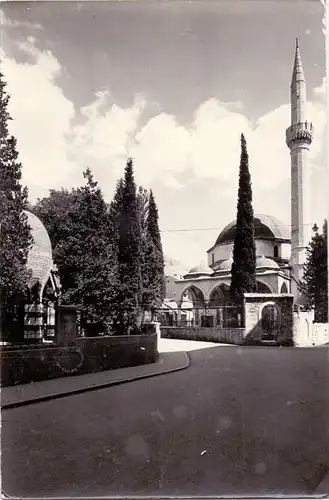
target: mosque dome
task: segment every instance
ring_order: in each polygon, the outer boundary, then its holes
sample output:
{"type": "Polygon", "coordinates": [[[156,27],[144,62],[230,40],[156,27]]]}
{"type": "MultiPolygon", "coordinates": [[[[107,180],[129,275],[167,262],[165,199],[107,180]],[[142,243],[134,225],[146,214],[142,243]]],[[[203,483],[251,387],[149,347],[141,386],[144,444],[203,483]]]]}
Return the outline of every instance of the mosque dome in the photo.
{"type": "Polygon", "coordinates": [[[256,269],[263,268],[276,269],[280,269],[280,266],[273,260],[264,256],[263,256],[256,258],[256,269]]]}
{"type": "MultiPolygon", "coordinates": [[[[261,214],[254,214],[255,234],[255,238],[258,239],[270,239],[268,240],[278,239],[290,242],[291,235],[290,232],[290,228],[274,217],[272,216],[261,214]]],[[[236,221],[234,220],[227,225],[221,232],[217,238],[216,242],[214,246],[234,241],[235,236],[236,232],[236,221]]]]}
{"type": "Polygon", "coordinates": [[[37,282],[40,282],[43,286],[48,279],[49,273],[53,266],[51,242],[47,230],[39,218],[30,212],[25,211],[27,218],[28,225],[30,226],[33,239],[33,243],[31,248],[29,251],[27,261],[27,266],[32,272],[31,285],[33,285],[37,282]]]}
{"type": "Polygon", "coordinates": [[[207,276],[213,273],[213,270],[204,264],[200,264],[190,269],[190,271],[184,276],[194,276],[199,275],[197,276],[207,275],[207,276]]]}

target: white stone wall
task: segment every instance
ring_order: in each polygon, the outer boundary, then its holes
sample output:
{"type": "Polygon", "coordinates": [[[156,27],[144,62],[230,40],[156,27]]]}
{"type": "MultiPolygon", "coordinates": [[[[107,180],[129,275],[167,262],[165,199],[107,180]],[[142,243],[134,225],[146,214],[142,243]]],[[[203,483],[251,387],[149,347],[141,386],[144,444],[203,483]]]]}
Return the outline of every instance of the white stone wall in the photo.
{"type": "Polygon", "coordinates": [[[329,334],[328,323],[313,323],[312,334],[312,344],[315,345],[324,345],[329,343],[329,334]]]}
{"type": "Polygon", "coordinates": [[[281,255],[280,255],[282,259],[286,259],[288,260],[290,259],[291,249],[291,244],[289,243],[281,243],[281,255]]]}
{"type": "Polygon", "coordinates": [[[274,247],[275,243],[273,241],[261,240],[257,240],[255,241],[256,249],[256,256],[258,257],[262,256],[273,257],[274,255],[274,247]]]}
{"type": "Polygon", "coordinates": [[[294,342],[297,347],[307,347],[324,345],[329,343],[329,334],[328,323],[313,323],[314,315],[313,311],[301,311],[293,313],[293,322],[294,342]]]}
{"type": "Polygon", "coordinates": [[[216,262],[229,259],[233,250],[233,243],[224,244],[226,243],[219,245],[212,250],[212,251],[208,253],[208,265],[211,266],[213,262],[212,257],[213,253],[214,255],[214,262],[216,262]]]}
{"type": "Polygon", "coordinates": [[[313,315],[313,311],[300,311],[293,313],[293,333],[294,343],[296,347],[307,347],[312,346],[312,335],[313,315]]]}

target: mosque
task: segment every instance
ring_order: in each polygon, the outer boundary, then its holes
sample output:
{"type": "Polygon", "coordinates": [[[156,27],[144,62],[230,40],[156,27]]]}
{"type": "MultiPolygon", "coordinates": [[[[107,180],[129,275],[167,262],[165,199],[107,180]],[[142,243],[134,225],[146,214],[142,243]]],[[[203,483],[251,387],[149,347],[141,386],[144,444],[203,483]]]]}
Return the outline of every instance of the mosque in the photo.
{"type": "MultiPolygon", "coordinates": [[[[301,304],[302,300],[298,288],[298,283],[303,274],[303,268],[306,258],[306,249],[311,239],[310,202],[310,170],[308,165],[307,158],[313,136],[313,124],[306,121],[306,82],[301,60],[299,42],[297,38],[291,86],[291,124],[286,131],[286,143],[290,151],[291,161],[291,227],[285,225],[274,216],[261,214],[254,214],[255,230],[257,292],[261,294],[293,294],[295,304],[301,304]]],[[[231,221],[219,234],[214,244],[207,252],[207,258],[208,266],[200,265],[192,268],[189,272],[179,279],[175,280],[173,300],[166,300],[168,308],[171,303],[176,303],[176,307],[210,307],[216,307],[226,302],[229,297],[233,248],[236,229],[236,221],[231,221]]]]}

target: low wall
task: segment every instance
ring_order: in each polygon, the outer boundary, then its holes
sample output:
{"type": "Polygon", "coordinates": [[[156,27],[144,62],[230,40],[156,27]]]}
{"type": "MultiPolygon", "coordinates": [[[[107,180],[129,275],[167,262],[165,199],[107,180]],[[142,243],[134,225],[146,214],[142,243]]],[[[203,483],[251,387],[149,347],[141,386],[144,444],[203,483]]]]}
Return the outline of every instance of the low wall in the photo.
{"type": "Polygon", "coordinates": [[[329,336],[328,323],[313,323],[312,328],[312,345],[324,345],[329,343],[329,336]]]}
{"type": "Polygon", "coordinates": [[[319,346],[324,345],[329,343],[329,338],[328,323],[314,323],[314,311],[295,311],[293,314],[293,322],[294,342],[296,346],[301,347],[319,346]]]}
{"type": "Polygon", "coordinates": [[[158,335],[153,333],[133,336],[116,336],[85,338],[78,338],[74,344],[67,347],[51,346],[31,346],[25,349],[13,349],[7,346],[0,349],[1,362],[1,386],[8,386],[36,381],[41,381],[66,376],[77,375],[151,363],[157,360],[158,352],[157,348],[158,342],[158,335]]]}
{"type": "Polygon", "coordinates": [[[206,327],[173,327],[161,326],[161,337],[164,338],[179,339],[201,341],[207,341],[217,343],[243,344],[245,329],[243,328],[225,328],[225,329],[206,327]]]}
{"type": "Polygon", "coordinates": [[[313,311],[293,311],[293,329],[294,345],[297,347],[308,347],[313,345],[312,333],[313,325],[313,317],[314,319],[313,311]]]}

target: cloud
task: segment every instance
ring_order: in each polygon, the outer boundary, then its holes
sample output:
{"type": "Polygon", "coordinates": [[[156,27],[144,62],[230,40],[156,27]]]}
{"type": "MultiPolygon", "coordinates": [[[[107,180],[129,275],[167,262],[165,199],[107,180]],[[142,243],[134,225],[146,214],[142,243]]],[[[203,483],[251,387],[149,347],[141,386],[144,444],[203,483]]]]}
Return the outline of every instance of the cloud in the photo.
{"type": "Polygon", "coordinates": [[[9,110],[13,119],[10,123],[11,132],[16,136],[21,160],[23,164],[23,174],[24,182],[28,185],[42,187],[58,187],[65,182],[72,167],[67,157],[67,143],[66,136],[69,132],[71,122],[74,117],[74,104],[68,100],[56,83],[56,78],[60,75],[61,67],[59,63],[50,52],[41,52],[36,50],[31,39],[20,45],[21,50],[33,55],[35,59],[33,64],[18,63],[2,54],[2,70],[8,85],[7,89],[11,96],[9,110]]]}
{"type": "Polygon", "coordinates": [[[22,21],[12,20],[8,18],[5,14],[3,10],[0,10],[1,27],[4,28],[26,28],[40,31],[44,30],[40,24],[27,21],[22,21]]]}
{"type": "MultiPolygon", "coordinates": [[[[290,160],[289,151],[285,143],[285,131],[290,121],[290,107],[288,102],[260,117],[256,123],[247,116],[242,103],[224,103],[213,98],[201,103],[195,111],[190,123],[181,124],[176,117],[149,105],[146,97],[137,96],[132,106],[125,108],[118,106],[107,91],[98,91],[91,103],[79,109],[66,97],[58,82],[62,69],[59,62],[49,50],[43,52],[36,48],[34,38],[30,37],[19,44],[20,51],[28,56],[29,63],[19,63],[2,52],[2,70],[8,83],[8,90],[11,95],[9,111],[14,119],[10,124],[11,132],[17,137],[20,156],[23,166],[23,180],[29,186],[32,199],[45,195],[45,189],[76,186],[82,182],[82,171],[90,165],[107,198],[112,196],[116,181],[121,175],[128,155],[134,158],[137,181],[150,188],[153,184],[177,191],[187,189],[184,181],[188,178],[208,186],[211,182],[225,185],[225,197],[231,197],[235,205],[240,150],[240,134],[244,133],[247,140],[253,187],[254,191],[275,189],[290,178],[290,160]]],[[[311,164],[318,169],[325,169],[324,160],[326,113],[326,83],[325,78],[320,86],[309,93],[307,118],[314,123],[315,135],[310,155],[311,164]]],[[[171,239],[168,235],[168,244],[171,250],[171,239]]],[[[163,213],[166,209],[164,205],[159,210],[163,213]]]]}

